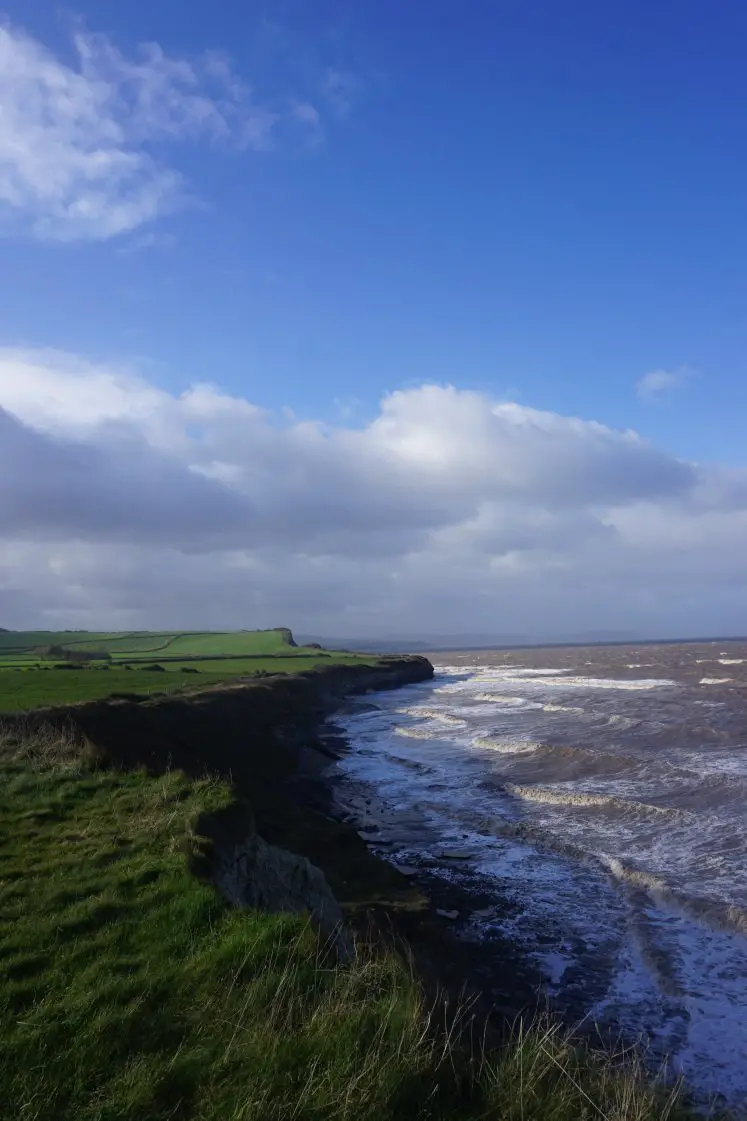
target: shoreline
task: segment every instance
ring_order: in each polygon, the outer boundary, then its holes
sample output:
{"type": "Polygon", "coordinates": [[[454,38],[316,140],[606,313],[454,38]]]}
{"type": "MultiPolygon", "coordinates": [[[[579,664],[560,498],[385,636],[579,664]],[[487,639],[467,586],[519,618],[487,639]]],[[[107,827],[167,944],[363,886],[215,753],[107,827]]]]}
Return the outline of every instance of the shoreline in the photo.
{"type": "MultiPolygon", "coordinates": [[[[371,903],[346,914],[359,935],[374,929],[378,937],[406,946],[418,976],[432,996],[441,990],[452,1000],[467,999],[482,1025],[493,1034],[503,1035],[519,1016],[548,1011],[548,999],[542,993],[542,974],[513,939],[495,931],[487,935],[470,928],[480,912],[504,916],[516,912],[516,904],[507,899],[493,882],[460,868],[458,880],[449,878],[449,860],[422,862],[408,866],[388,859],[378,820],[385,815],[384,804],[373,787],[365,787],[347,804],[339,798],[340,777],[334,766],[353,748],[347,736],[335,721],[342,714],[339,709],[322,720],[315,737],[303,752],[300,780],[312,805],[353,832],[365,844],[375,880],[379,878],[378,870],[385,867],[421,897],[415,908],[396,900],[371,903]]],[[[417,833],[418,824],[410,813],[403,815],[403,830],[417,833]]],[[[398,826],[389,820],[384,837],[390,838],[398,826]]],[[[360,711],[361,703],[352,703],[347,711],[360,711]]]]}
{"type": "Polygon", "coordinates": [[[458,911],[460,919],[488,898],[477,883],[470,892],[422,867],[415,876],[399,870],[361,836],[360,828],[334,800],[334,784],[327,772],[350,746],[333,722],[337,716],[366,704],[365,694],[431,680],[434,668],[423,656],[396,656],[377,660],[376,666],[329,665],[313,671],[233,682],[172,696],[108,700],[0,716],[0,725],[29,732],[52,726],[82,738],[97,757],[126,770],[145,766],[153,775],[178,768],[195,777],[208,770],[230,780],[244,809],[233,816],[233,839],[239,841],[247,821],[252,818],[258,834],[268,843],[305,857],[322,870],[354,933],[365,942],[394,943],[410,960],[429,994],[445,991],[453,999],[468,991],[483,1019],[502,1030],[519,1012],[538,1008],[538,976],[508,939],[472,940],[459,937],[461,922],[436,913],[458,911]]]}
{"type": "MultiPolygon", "coordinates": [[[[84,747],[89,763],[156,776],[183,769],[188,778],[201,779],[210,774],[232,784],[231,804],[200,816],[222,825],[220,843],[234,853],[252,829],[266,843],[302,856],[321,869],[351,931],[361,941],[363,953],[396,950],[408,963],[437,1022],[461,1008],[460,1020],[479,1049],[507,1041],[518,1014],[532,1021],[549,1003],[539,992],[540,972],[530,966],[518,943],[505,935],[486,938],[463,938],[462,920],[484,905],[498,906],[494,887],[487,895],[477,876],[468,884],[450,881],[439,861],[405,870],[392,865],[352,814],[335,801],[334,762],[353,749],[334,720],[368,702],[351,700],[355,695],[428,681],[434,669],[424,658],[397,658],[377,667],[327,668],[318,672],[209,689],[176,698],[167,696],[139,702],[119,701],[40,711],[0,721],[6,730],[45,733],[55,726],[62,742],[84,747]]],[[[370,818],[383,808],[370,789],[363,798],[370,818]]]]}
{"type": "MultiPolygon", "coordinates": [[[[497,997],[509,996],[500,1012],[546,1010],[578,1040],[612,1052],[629,1045],[643,1057],[653,1077],[665,1062],[672,1076],[688,1079],[688,1099],[707,1113],[715,1101],[722,1109],[744,1110],[743,1060],[738,1053],[743,1031],[738,1024],[739,977],[744,975],[745,954],[734,934],[679,908],[677,902],[646,893],[594,858],[595,848],[564,850],[560,843],[548,847],[540,829],[492,830],[492,814],[534,822],[544,808],[534,813],[510,802],[494,811],[493,792],[476,757],[463,771],[462,745],[493,719],[497,737],[521,736],[528,723],[545,721],[534,737],[548,736],[550,748],[529,758],[517,756],[516,770],[532,773],[514,782],[562,782],[568,744],[596,747],[594,754],[576,748],[566,771],[597,760],[611,743],[612,759],[624,758],[638,724],[614,713],[659,716],[645,693],[614,692],[599,699],[592,686],[646,686],[641,677],[670,688],[663,701],[666,741],[679,751],[707,725],[715,728],[699,751],[716,753],[704,766],[717,768],[727,730],[733,743],[743,728],[743,706],[726,704],[726,690],[693,692],[701,677],[701,651],[674,651],[665,668],[649,666],[635,651],[624,649],[612,660],[586,661],[582,650],[578,667],[567,659],[553,659],[545,652],[504,672],[503,657],[475,658],[477,684],[432,692],[427,686],[408,691],[407,699],[381,698],[380,713],[349,714],[341,720],[358,756],[342,766],[342,805],[352,801],[352,821],[364,832],[373,853],[414,866],[412,880],[440,907],[482,911],[482,872],[495,919],[489,916],[476,933],[489,935],[491,948],[477,959],[476,981],[483,986],[498,975],[497,997]],[[567,672],[571,689],[588,681],[586,725],[579,730],[575,709],[566,709],[529,703],[519,716],[503,721],[501,707],[472,711],[470,698],[482,687],[482,664],[499,680],[524,667],[530,688],[540,672],[555,686],[555,673],[567,672]],[[469,717],[467,731],[439,733],[438,712],[469,717]],[[465,858],[450,877],[442,851],[459,847],[464,836],[465,858]],[[516,958],[529,982],[525,989],[505,982],[516,958]],[[425,729],[414,741],[397,739],[413,726],[425,729]],[[516,921],[502,893],[518,904],[522,917],[516,921]],[[509,941],[490,938],[494,925],[501,926],[509,941]],[[459,903],[451,882],[455,878],[465,890],[459,903]],[[381,818],[380,834],[364,827],[381,818]],[[532,985],[533,964],[543,971],[532,985]],[[354,802],[357,792],[364,792],[363,806],[354,802]],[[412,819],[422,814],[425,831],[412,819]],[[574,713],[573,721],[554,713],[574,713]]],[[[493,687],[477,700],[504,700],[503,693],[526,695],[520,680],[512,688],[493,687]]],[[[434,686],[443,686],[453,666],[434,658],[443,670],[434,686]]],[[[497,771],[511,775],[503,755],[491,757],[497,771]]],[[[452,925],[458,939],[463,918],[462,913],[452,925]]]]}

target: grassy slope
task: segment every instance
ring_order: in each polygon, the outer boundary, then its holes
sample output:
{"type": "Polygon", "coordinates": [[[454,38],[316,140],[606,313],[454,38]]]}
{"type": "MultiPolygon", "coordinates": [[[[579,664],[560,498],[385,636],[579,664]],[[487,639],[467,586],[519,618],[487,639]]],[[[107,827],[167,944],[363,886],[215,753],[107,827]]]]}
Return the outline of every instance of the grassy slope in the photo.
{"type": "Polygon", "coordinates": [[[113,693],[146,695],[220,683],[235,677],[259,673],[298,672],[328,663],[332,657],[337,662],[366,661],[361,655],[334,654],[290,646],[281,630],[248,632],[146,632],[118,633],[34,632],[0,633],[0,713],[103,698],[113,693]],[[34,646],[62,645],[74,650],[108,651],[113,659],[106,673],[93,666],[59,670],[33,653],[34,646]],[[155,663],[167,672],[149,671],[146,667],[155,663]],[[186,676],[184,669],[196,670],[200,676],[186,676]],[[131,665],[133,670],[127,670],[117,663],[131,665]]]}
{"type": "Polygon", "coordinates": [[[0,745],[0,903],[5,921],[0,928],[0,1009],[2,1040],[0,1094],[5,1116],[32,1121],[301,1121],[355,1121],[430,1118],[505,1121],[581,1121],[602,1116],[624,1121],[665,1117],[641,1082],[580,1058],[555,1034],[530,1034],[489,1061],[444,1043],[443,1032],[431,1029],[416,983],[393,957],[361,958],[350,967],[332,968],[321,959],[314,938],[298,919],[230,910],[188,873],[182,844],[189,821],[197,811],[225,804],[229,793],[212,779],[191,783],[178,772],[155,778],[111,771],[89,772],[66,744],[19,744],[6,738],[0,745]]]}
{"type": "MultiPolygon", "coordinates": [[[[63,645],[83,636],[70,632],[32,631],[18,632],[17,631],[0,632],[0,657],[8,652],[29,650],[36,646],[49,645],[63,645]]],[[[115,633],[108,632],[97,635],[98,639],[119,637],[115,633]]]]}
{"type": "Polygon", "coordinates": [[[240,655],[274,654],[289,648],[280,630],[236,632],[166,632],[14,632],[0,633],[0,656],[32,650],[37,646],[58,645],[75,650],[97,650],[108,651],[115,657],[125,657],[129,654],[163,651],[177,656],[188,657],[213,654],[240,655]]]}
{"type": "Polygon", "coordinates": [[[257,632],[185,634],[177,636],[169,643],[168,653],[175,656],[234,655],[245,654],[249,655],[274,654],[284,650],[293,650],[283,640],[279,631],[257,632]]]}

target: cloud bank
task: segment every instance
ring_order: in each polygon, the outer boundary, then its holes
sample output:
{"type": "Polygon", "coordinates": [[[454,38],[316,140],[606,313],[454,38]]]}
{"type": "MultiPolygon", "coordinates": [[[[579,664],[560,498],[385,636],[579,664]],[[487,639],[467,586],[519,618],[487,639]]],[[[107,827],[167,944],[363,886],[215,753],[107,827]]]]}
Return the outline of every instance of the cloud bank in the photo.
{"type": "Polygon", "coordinates": [[[176,397],[129,371],[109,369],[60,352],[0,350],[0,626],[163,627],[244,627],[276,625],[343,636],[476,631],[538,635],[612,627],[664,634],[747,630],[747,472],[685,462],[661,451],[637,435],[597,423],[492,400],[482,393],[432,385],[390,393],[365,425],[335,425],[271,414],[210,384],[195,384],[176,397]]]}

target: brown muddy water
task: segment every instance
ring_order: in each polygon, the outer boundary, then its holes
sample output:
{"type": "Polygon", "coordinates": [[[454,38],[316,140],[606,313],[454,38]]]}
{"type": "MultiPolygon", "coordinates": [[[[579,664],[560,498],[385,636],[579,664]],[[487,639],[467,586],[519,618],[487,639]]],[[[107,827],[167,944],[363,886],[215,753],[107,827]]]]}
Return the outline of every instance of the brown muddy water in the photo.
{"type": "Polygon", "coordinates": [[[376,696],[363,710],[339,718],[351,748],[336,769],[335,791],[339,806],[356,815],[377,851],[397,864],[478,892],[480,906],[460,912],[457,927],[463,939],[509,938],[538,973],[540,998],[574,1021],[644,1040],[654,1061],[666,1056],[705,1102],[713,1095],[741,1110],[747,1106],[747,641],[714,643],[558,648],[429,655],[438,672],[431,682],[376,696]]]}

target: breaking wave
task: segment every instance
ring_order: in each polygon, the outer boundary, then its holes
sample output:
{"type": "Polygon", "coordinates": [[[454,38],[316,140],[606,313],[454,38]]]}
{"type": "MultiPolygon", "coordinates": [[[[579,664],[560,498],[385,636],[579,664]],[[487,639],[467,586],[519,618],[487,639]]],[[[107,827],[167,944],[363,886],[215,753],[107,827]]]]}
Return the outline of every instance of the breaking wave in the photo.
{"type": "Polygon", "coordinates": [[[590,865],[600,867],[617,882],[629,884],[667,903],[694,919],[716,930],[747,935],[747,909],[727,902],[678,890],[654,874],[627,864],[616,858],[603,853],[591,853],[578,844],[559,836],[551,830],[534,824],[497,819],[485,824],[493,835],[511,840],[519,840],[552,854],[568,857],[590,865]]]}
{"type": "Polygon", "coordinates": [[[736,905],[702,896],[693,895],[671,887],[664,880],[649,872],[625,864],[616,858],[600,854],[598,858],[603,867],[617,879],[643,889],[667,901],[697,920],[704,922],[713,928],[735,932],[743,935],[747,934],[747,910],[736,905]]]}
{"type": "Polygon", "coordinates": [[[639,776],[662,776],[668,779],[675,777],[685,782],[701,781],[701,773],[662,759],[653,761],[611,750],[598,750],[593,748],[516,739],[510,737],[488,736],[476,738],[473,742],[476,746],[484,746],[508,754],[524,754],[532,750],[532,763],[538,767],[546,765],[553,773],[552,777],[564,781],[576,779],[622,776],[633,778],[639,776]]]}
{"type": "Polygon", "coordinates": [[[481,702],[490,702],[500,704],[515,706],[526,706],[528,702],[525,698],[497,694],[493,694],[485,692],[474,693],[474,699],[481,702]]]}
{"type": "Polygon", "coordinates": [[[539,684],[543,687],[597,689],[631,691],[649,691],[668,686],[674,686],[676,683],[668,679],[646,679],[626,680],[610,678],[595,678],[578,675],[546,677],[539,682],[535,679],[532,683],[528,678],[516,675],[503,677],[502,684],[522,685],[539,684]]]}
{"type": "Polygon", "coordinates": [[[631,730],[641,725],[642,720],[625,716],[618,714],[613,714],[608,717],[607,722],[608,726],[615,727],[625,730],[631,730]]]}
{"type": "Polygon", "coordinates": [[[569,969],[548,992],[575,1016],[596,1016],[628,1033],[644,1032],[706,1088],[727,1091],[726,1072],[747,1104],[747,1023],[742,1016],[747,967],[747,835],[743,827],[747,790],[747,645],[722,651],[714,647],[599,648],[592,665],[586,649],[513,654],[529,666],[567,667],[561,674],[504,662],[502,654],[459,654],[449,674],[439,665],[435,682],[381,702],[385,715],[371,722],[360,716],[360,752],[351,752],[339,766],[382,786],[382,822],[387,824],[388,853],[427,854],[436,875],[445,838],[472,855],[471,868],[454,863],[442,871],[446,881],[507,896],[487,923],[524,945],[533,960],[560,959],[569,969]],[[418,816],[417,828],[399,819],[412,809],[418,816]],[[396,704],[411,706],[387,719],[396,704]]]}
{"type": "Polygon", "coordinates": [[[475,738],[473,742],[475,746],[488,749],[507,754],[525,754],[536,751],[544,745],[526,740],[514,740],[503,737],[497,737],[483,736],[475,738]]]}
{"type": "Polygon", "coordinates": [[[437,709],[422,707],[399,708],[395,711],[401,715],[407,715],[420,718],[435,720],[448,725],[462,726],[466,724],[466,720],[449,714],[437,709]]]}
{"type": "Polygon", "coordinates": [[[408,738],[422,740],[430,740],[434,738],[432,731],[426,729],[415,727],[411,728],[398,725],[392,729],[396,735],[408,738]]]}
{"type": "Polygon", "coordinates": [[[571,670],[564,668],[527,668],[521,667],[519,676],[528,678],[539,677],[553,677],[568,674],[571,670]]]}
{"type": "Polygon", "coordinates": [[[555,788],[507,783],[503,787],[507,793],[527,801],[557,805],[588,807],[600,807],[624,814],[632,814],[657,817],[682,818],[684,811],[669,807],[661,807],[647,803],[623,798],[613,795],[604,795],[578,791],[562,791],[555,788]]]}

